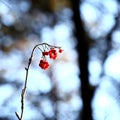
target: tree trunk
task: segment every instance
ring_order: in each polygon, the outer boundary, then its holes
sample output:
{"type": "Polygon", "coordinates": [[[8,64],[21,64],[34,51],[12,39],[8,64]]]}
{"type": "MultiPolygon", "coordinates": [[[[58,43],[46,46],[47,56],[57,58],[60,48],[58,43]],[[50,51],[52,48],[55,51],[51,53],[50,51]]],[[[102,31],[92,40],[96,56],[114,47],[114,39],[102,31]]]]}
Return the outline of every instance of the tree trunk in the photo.
{"type": "Polygon", "coordinates": [[[88,58],[89,45],[88,40],[89,40],[84,29],[80,14],[80,9],[79,11],[80,5],[80,0],[71,0],[73,12],[73,19],[76,31],[75,29],[75,31],[76,37],[78,41],[77,45],[77,49],[79,56],[78,62],[79,62],[80,73],[81,87],[80,91],[82,99],[83,105],[82,112],[80,112],[78,120],[82,119],[83,120],[92,120],[92,112],[91,103],[94,92],[94,88],[93,90],[89,83],[89,77],[88,66],[89,56],[88,58]]]}

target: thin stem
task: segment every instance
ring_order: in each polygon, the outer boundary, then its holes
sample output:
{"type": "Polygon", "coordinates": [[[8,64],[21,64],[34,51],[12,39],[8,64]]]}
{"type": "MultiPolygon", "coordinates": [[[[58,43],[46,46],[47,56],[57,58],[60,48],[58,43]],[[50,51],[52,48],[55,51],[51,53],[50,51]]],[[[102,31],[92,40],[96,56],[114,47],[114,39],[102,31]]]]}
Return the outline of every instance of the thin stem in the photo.
{"type": "Polygon", "coordinates": [[[21,96],[21,116],[19,116],[17,112],[15,112],[16,116],[17,116],[18,120],[22,120],[23,119],[24,109],[24,104],[25,98],[24,100],[27,86],[28,78],[29,69],[32,62],[33,54],[36,48],[40,45],[43,45],[41,44],[37,44],[33,49],[31,53],[31,55],[29,59],[27,68],[25,68],[26,72],[25,83],[24,84],[24,88],[22,89],[21,96]]]}
{"type": "Polygon", "coordinates": [[[23,120],[24,111],[24,107],[25,95],[27,87],[28,77],[29,69],[32,62],[33,55],[36,48],[38,47],[39,48],[38,46],[43,45],[47,46],[46,45],[50,47],[58,48],[62,48],[61,47],[53,46],[46,43],[43,43],[35,45],[31,53],[31,55],[29,59],[27,67],[25,68],[26,72],[25,81],[24,86],[21,93],[21,115],[19,116],[17,112],[15,112],[16,116],[17,116],[18,120],[23,120]]]}

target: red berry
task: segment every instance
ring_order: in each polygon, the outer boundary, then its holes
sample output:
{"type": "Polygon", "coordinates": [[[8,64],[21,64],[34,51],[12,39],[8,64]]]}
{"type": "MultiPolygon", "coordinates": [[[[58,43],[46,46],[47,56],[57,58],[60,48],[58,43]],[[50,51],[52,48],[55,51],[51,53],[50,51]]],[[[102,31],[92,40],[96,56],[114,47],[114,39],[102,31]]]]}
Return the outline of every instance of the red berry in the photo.
{"type": "Polygon", "coordinates": [[[55,60],[57,57],[57,53],[55,49],[53,48],[51,48],[49,52],[49,56],[50,58],[55,60]]]}
{"type": "Polygon", "coordinates": [[[59,52],[60,53],[64,52],[63,51],[60,47],[59,52]]]}
{"type": "Polygon", "coordinates": [[[48,52],[42,52],[43,56],[45,56],[49,54],[48,52]]]}
{"type": "Polygon", "coordinates": [[[48,62],[44,60],[40,60],[39,66],[43,69],[45,70],[49,67],[49,63],[48,62]]]}

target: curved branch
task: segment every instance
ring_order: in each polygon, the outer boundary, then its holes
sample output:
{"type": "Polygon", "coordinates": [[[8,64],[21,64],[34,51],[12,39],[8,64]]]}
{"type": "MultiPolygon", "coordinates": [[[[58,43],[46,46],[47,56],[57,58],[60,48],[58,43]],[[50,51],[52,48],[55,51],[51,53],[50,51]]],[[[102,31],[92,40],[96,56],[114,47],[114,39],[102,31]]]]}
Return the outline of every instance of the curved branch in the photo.
{"type": "MultiPolygon", "coordinates": [[[[27,67],[25,67],[26,73],[24,86],[21,93],[21,115],[19,116],[17,112],[15,112],[16,116],[17,116],[18,120],[23,120],[24,111],[24,107],[25,95],[27,87],[28,77],[29,69],[32,62],[33,55],[36,48],[38,47],[39,49],[39,46],[43,45],[47,46],[46,45],[50,47],[56,48],[60,48],[58,49],[62,48],[58,46],[54,46],[47,44],[49,43],[43,43],[35,45],[33,49],[32,50],[31,55],[29,59],[27,67]]],[[[42,51],[41,50],[41,52],[42,52],[42,51]]]]}

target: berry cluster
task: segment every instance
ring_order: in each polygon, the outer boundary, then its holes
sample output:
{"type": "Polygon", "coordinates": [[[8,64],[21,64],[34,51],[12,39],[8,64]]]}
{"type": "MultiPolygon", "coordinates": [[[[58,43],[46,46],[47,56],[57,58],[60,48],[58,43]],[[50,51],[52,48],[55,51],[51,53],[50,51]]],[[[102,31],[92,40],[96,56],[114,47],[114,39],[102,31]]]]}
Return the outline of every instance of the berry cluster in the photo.
{"type": "Polygon", "coordinates": [[[40,49],[42,53],[42,58],[39,63],[39,65],[41,68],[45,70],[50,66],[47,60],[46,61],[46,56],[49,56],[50,59],[56,60],[56,59],[58,55],[58,53],[62,53],[64,51],[59,47],[50,47],[48,51],[47,49],[42,50],[40,49]],[[56,50],[57,49],[59,50],[56,50]]]}

